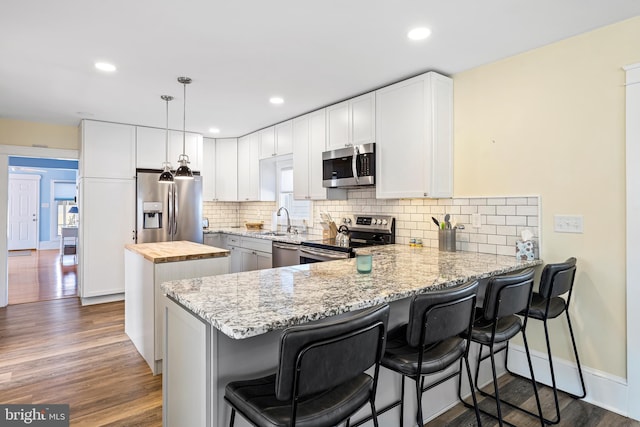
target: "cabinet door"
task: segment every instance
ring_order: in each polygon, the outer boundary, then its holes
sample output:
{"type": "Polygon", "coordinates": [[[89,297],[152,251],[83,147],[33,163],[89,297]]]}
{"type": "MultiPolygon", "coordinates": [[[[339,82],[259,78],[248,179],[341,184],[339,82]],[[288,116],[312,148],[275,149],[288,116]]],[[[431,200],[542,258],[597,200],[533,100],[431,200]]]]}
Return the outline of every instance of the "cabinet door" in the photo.
{"type": "Polygon", "coordinates": [[[135,126],[112,123],[83,120],[81,126],[81,148],[79,170],[79,177],[110,178],[119,178],[127,179],[135,177],[136,161],[136,130],[135,126]]]}
{"type": "Polygon", "coordinates": [[[259,270],[272,268],[272,255],[268,253],[262,252],[256,252],[256,268],[259,270]]]}
{"type": "Polygon", "coordinates": [[[202,177],[202,181],[203,201],[216,201],[215,158],[216,160],[216,144],[215,139],[209,138],[203,138],[203,157],[201,173],[202,177]]]}
{"type": "Polygon", "coordinates": [[[237,163],[237,138],[224,138],[222,139],[216,139],[215,172],[216,198],[220,201],[237,201],[237,182],[238,178],[237,163]]]}
{"type": "Polygon", "coordinates": [[[349,120],[349,105],[348,101],[345,101],[326,108],[326,117],[327,143],[326,150],[333,150],[343,148],[349,145],[350,141],[349,120]]]}
{"type": "Polygon", "coordinates": [[[310,157],[309,148],[309,129],[310,115],[306,115],[293,120],[293,194],[295,199],[309,199],[310,168],[309,161],[310,157]]]}
{"type": "MultiPolygon", "coordinates": [[[[322,154],[326,149],[326,116],[325,109],[323,109],[309,114],[309,164],[308,168],[309,190],[309,198],[315,200],[323,200],[327,199],[327,189],[323,187],[322,154]]],[[[343,193],[346,200],[346,190],[342,189],[335,189],[335,193],[343,193]]]]}
{"type": "Polygon", "coordinates": [[[240,270],[243,272],[256,270],[258,269],[257,262],[257,257],[256,252],[242,248],[240,249],[242,269],[240,270]]]}
{"type": "MultiPolygon", "coordinates": [[[[136,129],[136,167],[148,169],[161,169],[167,155],[166,150],[166,130],[154,128],[142,127],[138,126],[136,129]]],[[[176,158],[171,165],[175,165],[176,158]]],[[[168,161],[172,162],[170,157],[168,161]]]]}
{"type": "Polygon", "coordinates": [[[376,198],[445,197],[452,197],[452,144],[451,115],[452,90],[451,79],[431,72],[381,89],[376,92],[376,128],[377,142],[376,167],[377,171],[376,198]],[[433,89],[433,78],[443,79],[436,93],[433,89]]]}
{"type": "Polygon", "coordinates": [[[239,138],[238,143],[238,201],[253,201],[260,200],[260,177],[259,148],[258,141],[254,134],[239,138]]]}
{"type": "Polygon", "coordinates": [[[356,145],[370,143],[375,141],[375,93],[371,92],[349,100],[349,129],[350,133],[349,138],[349,143],[356,145]]]}
{"type": "Polygon", "coordinates": [[[275,154],[278,155],[291,154],[293,150],[293,120],[286,121],[288,122],[281,123],[275,126],[275,154]]]}
{"type": "Polygon", "coordinates": [[[234,246],[229,246],[230,254],[230,263],[229,267],[230,273],[236,273],[244,271],[242,268],[243,261],[242,256],[243,252],[241,248],[234,246]]]}
{"type": "MultiPolygon", "coordinates": [[[[184,139],[184,154],[189,155],[189,167],[194,171],[201,171],[202,165],[202,135],[194,133],[187,132],[184,139]]],[[[170,131],[169,152],[169,158],[175,170],[178,166],[178,160],[180,155],[183,154],[183,132],[179,131],[170,131]]]]}
{"type": "Polygon", "coordinates": [[[259,140],[260,150],[260,159],[271,157],[275,155],[275,129],[273,126],[266,129],[257,132],[259,140]]]}
{"type": "Polygon", "coordinates": [[[124,245],[134,243],[135,217],[135,194],[136,188],[134,179],[104,179],[86,178],[80,180],[80,197],[79,202],[81,215],[80,228],[80,247],[79,256],[81,297],[85,298],[106,295],[124,293],[124,245]]]}

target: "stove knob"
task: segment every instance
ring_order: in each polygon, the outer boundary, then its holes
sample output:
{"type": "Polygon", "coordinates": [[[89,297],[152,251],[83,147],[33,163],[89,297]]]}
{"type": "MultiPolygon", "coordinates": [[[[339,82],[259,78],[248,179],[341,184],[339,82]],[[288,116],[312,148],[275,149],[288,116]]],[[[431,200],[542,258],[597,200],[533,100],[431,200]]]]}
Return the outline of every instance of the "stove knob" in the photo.
{"type": "Polygon", "coordinates": [[[382,225],[387,225],[388,223],[389,222],[385,219],[382,220],[382,225]]]}
{"type": "Polygon", "coordinates": [[[380,225],[382,223],[381,219],[377,219],[376,222],[377,225],[380,225]]]}
{"type": "Polygon", "coordinates": [[[351,222],[351,218],[344,218],[346,219],[342,220],[348,224],[351,224],[352,220],[351,222]]]}

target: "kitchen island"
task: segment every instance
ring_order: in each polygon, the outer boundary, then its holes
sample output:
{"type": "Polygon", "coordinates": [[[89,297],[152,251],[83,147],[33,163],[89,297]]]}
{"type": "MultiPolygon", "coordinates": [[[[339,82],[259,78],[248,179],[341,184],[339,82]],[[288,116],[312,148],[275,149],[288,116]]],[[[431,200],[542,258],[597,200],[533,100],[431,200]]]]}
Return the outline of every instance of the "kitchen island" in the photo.
{"type": "Polygon", "coordinates": [[[230,251],[187,241],[153,243],[131,244],[125,246],[125,331],[151,369],[154,375],[161,372],[164,330],[163,325],[164,301],[159,285],[165,281],[228,273],[230,251]]]}
{"type": "MultiPolygon", "coordinates": [[[[382,303],[391,303],[390,328],[407,320],[410,297],[416,294],[457,285],[475,279],[483,279],[541,264],[541,260],[521,261],[513,257],[464,252],[442,252],[428,248],[415,248],[402,245],[387,245],[370,249],[373,254],[373,268],[370,274],[357,274],[354,259],[336,261],[169,282],[161,286],[166,295],[166,350],[163,368],[163,414],[165,426],[190,425],[222,426],[227,424],[230,411],[223,401],[224,385],[233,380],[255,377],[273,371],[277,364],[278,342],[282,330],[289,326],[328,319],[382,303]]],[[[400,396],[400,379],[389,371],[381,370],[377,402],[380,407],[400,396]]],[[[452,382],[451,391],[435,390],[436,394],[425,394],[425,417],[455,402],[455,386],[452,382]]],[[[397,426],[397,409],[380,417],[381,426],[397,426]]],[[[414,407],[409,397],[405,410],[410,414],[414,407]]],[[[237,426],[247,425],[241,417],[235,421],[237,426]]],[[[368,409],[363,409],[362,416],[368,415],[368,409]]]]}

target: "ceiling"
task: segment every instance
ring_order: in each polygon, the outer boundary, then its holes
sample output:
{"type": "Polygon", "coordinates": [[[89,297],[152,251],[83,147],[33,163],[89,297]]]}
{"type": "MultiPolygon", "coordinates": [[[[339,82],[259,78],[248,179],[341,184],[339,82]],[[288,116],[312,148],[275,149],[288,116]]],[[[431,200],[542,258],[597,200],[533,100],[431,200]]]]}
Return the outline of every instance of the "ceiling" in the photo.
{"type": "Polygon", "coordinates": [[[194,82],[187,87],[186,129],[213,137],[238,136],[430,69],[450,75],[640,14],[639,0],[437,0],[172,0],[4,0],[0,17],[0,117],[76,126],[82,118],[165,127],[165,105],[159,96],[166,93],[176,98],[170,105],[170,128],[183,128],[183,86],[176,81],[179,76],[190,76],[194,82]],[[432,37],[420,42],[408,40],[406,33],[417,25],[431,28],[432,37]],[[110,74],[94,69],[95,61],[113,62],[118,71],[110,74]],[[286,102],[277,106],[269,103],[270,96],[282,96],[286,102]],[[222,130],[215,136],[208,132],[212,126],[222,130]]]}

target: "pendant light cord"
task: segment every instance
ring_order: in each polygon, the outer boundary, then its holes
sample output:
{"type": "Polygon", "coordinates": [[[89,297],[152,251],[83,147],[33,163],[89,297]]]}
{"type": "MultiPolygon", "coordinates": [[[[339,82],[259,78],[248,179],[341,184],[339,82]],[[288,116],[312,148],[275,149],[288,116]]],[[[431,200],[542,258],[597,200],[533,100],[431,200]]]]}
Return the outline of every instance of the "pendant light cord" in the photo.
{"type": "Polygon", "coordinates": [[[165,153],[165,161],[168,165],[169,160],[168,159],[169,133],[169,127],[168,129],[169,123],[168,119],[169,117],[169,101],[170,101],[169,97],[167,97],[166,102],[166,126],[165,153]]]}
{"type": "Polygon", "coordinates": [[[183,111],[183,146],[182,155],[186,154],[186,90],[187,82],[183,83],[183,100],[184,104],[183,111]]]}

